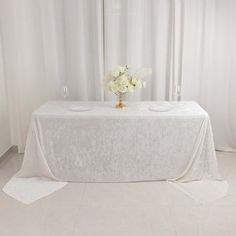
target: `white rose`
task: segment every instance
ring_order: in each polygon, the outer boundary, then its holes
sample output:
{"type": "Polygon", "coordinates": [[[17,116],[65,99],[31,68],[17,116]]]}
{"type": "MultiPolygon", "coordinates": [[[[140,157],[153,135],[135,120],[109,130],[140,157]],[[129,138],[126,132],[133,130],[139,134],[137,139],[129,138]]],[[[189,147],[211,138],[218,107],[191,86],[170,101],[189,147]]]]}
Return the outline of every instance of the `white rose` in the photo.
{"type": "Polygon", "coordinates": [[[134,92],[134,87],[130,82],[127,89],[128,91],[129,92],[134,92]]]}
{"type": "Polygon", "coordinates": [[[142,82],[139,80],[137,80],[137,84],[135,85],[139,88],[142,88],[142,82]]]}
{"type": "Polygon", "coordinates": [[[124,66],[118,66],[119,71],[122,73],[124,73],[126,71],[126,67],[124,66]]]}
{"type": "Polygon", "coordinates": [[[120,72],[118,68],[114,69],[112,72],[112,76],[116,78],[117,77],[119,76],[120,72]]]}
{"type": "Polygon", "coordinates": [[[147,87],[146,86],[146,81],[143,81],[142,84],[143,88],[147,87]]]}
{"type": "Polygon", "coordinates": [[[132,77],[131,81],[134,86],[136,86],[136,85],[138,81],[135,77],[132,77]]]}

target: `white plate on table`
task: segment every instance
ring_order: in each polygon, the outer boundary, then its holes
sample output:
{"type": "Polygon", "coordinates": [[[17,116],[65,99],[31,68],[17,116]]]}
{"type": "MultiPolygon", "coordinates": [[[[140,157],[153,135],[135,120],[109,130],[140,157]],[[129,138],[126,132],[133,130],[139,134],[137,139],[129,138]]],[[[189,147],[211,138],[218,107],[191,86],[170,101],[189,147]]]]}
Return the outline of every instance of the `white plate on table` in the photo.
{"type": "Polygon", "coordinates": [[[173,107],[170,105],[166,105],[168,104],[164,105],[153,105],[149,107],[149,110],[155,112],[166,112],[170,111],[173,107]]]}
{"type": "Polygon", "coordinates": [[[68,108],[70,111],[77,112],[83,112],[91,110],[91,108],[90,107],[82,106],[72,106],[68,108]]]}

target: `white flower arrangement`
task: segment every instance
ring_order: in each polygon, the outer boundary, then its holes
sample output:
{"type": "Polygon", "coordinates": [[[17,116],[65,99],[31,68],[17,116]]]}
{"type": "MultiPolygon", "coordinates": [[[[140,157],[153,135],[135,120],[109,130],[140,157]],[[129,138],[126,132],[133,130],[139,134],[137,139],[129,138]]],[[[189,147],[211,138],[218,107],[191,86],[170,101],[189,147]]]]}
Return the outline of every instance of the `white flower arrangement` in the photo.
{"type": "Polygon", "coordinates": [[[140,70],[134,74],[132,75],[128,72],[129,68],[126,64],[125,66],[118,66],[109,73],[106,77],[105,85],[108,90],[112,92],[118,96],[119,102],[116,106],[116,108],[121,108],[125,107],[125,104],[123,104],[122,97],[123,94],[130,92],[130,93],[134,92],[134,90],[146,87],[146,82],[141,79],[141,77],[147,76],[151,73],[151,69],[147,69],[147,68],[140,70]]]}
{"type": "Polygon", "coordinates": [[[132,75],[129,73],[128,72],[129,68],[126,64],[125,66],[118,66],[114,69],[111,72],[107,77],[106,86],[108,90],[116,94],[123,93],[132,92],[130,93],[134,92],[135,89],[138,89],[146,87],[146,82],[141,80],[137,75],[132,75]]]}

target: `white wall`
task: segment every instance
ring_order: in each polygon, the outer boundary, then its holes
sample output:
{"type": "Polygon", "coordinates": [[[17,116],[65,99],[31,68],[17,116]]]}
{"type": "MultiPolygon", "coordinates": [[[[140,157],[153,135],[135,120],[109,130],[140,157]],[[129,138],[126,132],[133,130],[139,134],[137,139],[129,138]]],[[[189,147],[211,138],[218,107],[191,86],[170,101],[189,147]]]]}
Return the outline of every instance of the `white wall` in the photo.
{"type": "Polygon", "coordinates": [[[9,120],[8,108],[7,97],[5,82],[4,78],[3,59],[1,56],[2,55],[1,50],[2,50],[1,43],[1,37],[0,40],[0,156],[8,150],[11,145],[10,137],[9,120]]]}

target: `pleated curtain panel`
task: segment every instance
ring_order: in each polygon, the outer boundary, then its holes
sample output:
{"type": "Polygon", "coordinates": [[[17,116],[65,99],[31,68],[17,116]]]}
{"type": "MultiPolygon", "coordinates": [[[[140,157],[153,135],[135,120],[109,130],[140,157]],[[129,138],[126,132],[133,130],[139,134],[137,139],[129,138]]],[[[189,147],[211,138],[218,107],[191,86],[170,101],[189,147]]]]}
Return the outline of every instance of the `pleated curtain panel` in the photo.
{"type": "Polygon", "coordinates": [[[0,67],[6,83],[9,107],[12,144],[18,146],[19,152],[24,152],[26,137],[32,111],[48,100],[62,100],[62,90],[65,85],[69,89],[67,100],[115,100],[114,96],[104,90],[103,85],[104,74],[118,64],[129,64],[134,70],[143,67],[152,68],[152,75],[147,78],[147,88],[125,98],[132,101],[148,100],[195,100],[208,111],[212,121],[216,150],[236,151],[236,27],[236,1],[232,0],[97,0],[0,0],[0,29],[1,63],[0,67]]]}

